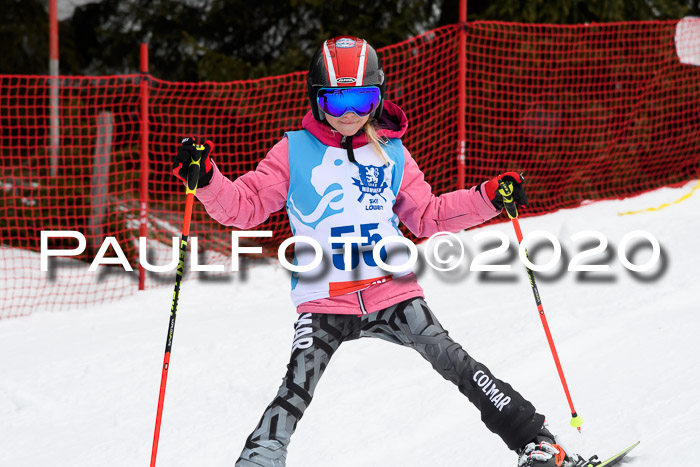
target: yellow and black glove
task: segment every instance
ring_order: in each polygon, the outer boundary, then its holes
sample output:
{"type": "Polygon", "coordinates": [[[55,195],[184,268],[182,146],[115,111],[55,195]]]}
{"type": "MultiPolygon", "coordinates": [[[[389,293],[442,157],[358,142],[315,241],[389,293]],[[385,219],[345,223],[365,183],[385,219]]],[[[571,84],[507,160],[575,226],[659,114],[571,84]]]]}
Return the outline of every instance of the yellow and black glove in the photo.
{"type": "Polygon", "coordinates": [[[197,137],[184,137],[178,153],[174,158],[172,165],[172,171],[175,176],[187,184],[187,178],[190,162],[199,160],[200,166],[197,187],[201,188],[209,184],[213,175],[213,167],[211,157],[214,148],[214,144],[208,140],[201,144],[197,144],[197,137]]]}
{"type": "MultiPolygon", "coordinates": [[[[500,209],[507,208],[514,205],[515,208],[528,205],[528,199],[523,186],[524,182],[524,177],[518,172],[510,171],[512,172],[506,172],[486,182],[485,187],[486,194],[496,209],[500,209]]],[[[508,212],[513,217],[517,216],[517,211],[513,211],[511,207],[508,212]]]]}

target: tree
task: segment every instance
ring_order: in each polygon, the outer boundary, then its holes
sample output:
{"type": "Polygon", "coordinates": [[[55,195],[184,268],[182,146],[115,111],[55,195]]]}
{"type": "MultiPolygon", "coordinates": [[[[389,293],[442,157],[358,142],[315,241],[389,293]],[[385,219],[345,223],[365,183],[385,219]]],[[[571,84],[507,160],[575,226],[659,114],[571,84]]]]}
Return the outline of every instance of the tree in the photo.
{"type": "MultiPolygon", "coordinates": [[[[138,72],[139,42],[150,42],[150,70],[153,75],[166,80],[195,81],[203,80],[224,81],[255,78],[304,70],[317,46],[326,38],[341,34],[352,34],[367,38],[376,48],[398,42],[435,27],[458,22],[459,0],[403,0],[378,2],[374,0],[187,0],[97,0],[76,8],[72,17],[60,23],[60,71],[64,74],[117,74],[138,72]]],[[[560,24],[680,18],[687,15],[700,15],[700,0],[469,0],[468,19],[560,24]]],[[[46,74],[48,66],[48,25],[47,0],[0,0],[5,17],[0,30],[0,42],[4,50],[0,73],[46,74]]]]}
{"type": "Polygon", "coordinates": [[[484,9],[484,2],[476,2],[481,7],[470,15],[470,19],[497,20],[530,23],[571,24],[598,22],[609,22],[676,19],[691,14],[698,9],[700,2],[696,1],[660,0],[499,0],[488,4],[484,9]]]}
{"type": "Polygon", "coordinates": [[[3,52],[3,58],[0,62],[0,73],[7,73],[28,74],[35,73],[41,69],[48,72],[48,41],[46,37],[37,37],[35,27],[43,27],[43,30],[48,31],[48,16],[39,0],[3,0],[2,5],[5,12],[2,29],[0,29],[0,43],[8,53],[3,52]]]}
{"type": "Polygon", "coordinates": [[[285,2],[266,0],[251,2],[240,0],[207,0],[184,2],[169,0],[104,0],[79,7],[69,22],[82,68],[91,73],[123,73],[136,71],[138,43],[144,39],[150,43],[151,73],[163,79],[180,80],[224,80],[247,79],[305,69],[316,47],[325,39],[340,34],[353,34],[364,37],[377,47],[394,43],[412,36],[435,24],[434,0],[406,0],[395,2],[377,2],[373,0],[292,0],[285,2]]]}

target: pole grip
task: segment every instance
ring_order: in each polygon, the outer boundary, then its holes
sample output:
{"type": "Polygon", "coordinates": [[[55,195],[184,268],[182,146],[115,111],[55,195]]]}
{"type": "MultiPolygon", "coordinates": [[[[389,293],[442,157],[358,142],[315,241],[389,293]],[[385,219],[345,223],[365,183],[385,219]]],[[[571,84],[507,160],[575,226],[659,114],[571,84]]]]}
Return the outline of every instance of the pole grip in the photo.
{"type": "Polygon", "coordinates": [[[195,156],[193,155],[188,168],[186,194],[196,194],[196,192],[200,171],[201,169],[200,164],[203,151],[206,149],[204,145],[196,145],[195,147],[197,151],[195,156]]]}
{"type": "Polygon", "coordinates": [[[508,215],[510,219],[516,219],[518,216],[517,206],[514,201],[513,194],[513,183],[502,180],[499,183],[499,190],[498,190],[502,197],[504,206],[508,215]]]}

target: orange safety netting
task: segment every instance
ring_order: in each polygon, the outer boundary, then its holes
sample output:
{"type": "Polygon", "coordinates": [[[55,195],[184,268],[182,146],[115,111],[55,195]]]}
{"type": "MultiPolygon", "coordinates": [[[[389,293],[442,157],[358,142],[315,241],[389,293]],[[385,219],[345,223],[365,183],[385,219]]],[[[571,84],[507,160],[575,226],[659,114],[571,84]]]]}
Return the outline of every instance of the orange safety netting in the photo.
{"type": "MultiPolygon", "coordinates": [[[[169,170],[181,136],[200,134],[216,142],[215,159],[223,173],[233,178],[253,168],[286,130],[298,129],[308,106],[303,72],[251,81],[186,83],[168,82],[145,75],[86,77],[0,76],[0,163],[3,195],[0,201],[0,318],[98,303],[131,294],[138,288],[138,245],[143,189],[147,190],[146,220],[151,264],[169,262],[171,237],[180,235],[184,202],[183,188],[169,170]],[[86,251],[78,257],[51,259],[48,273],[39,270],[40,231],[73,229],[86,235],[86,251]],[[115,236],[135,272],[124,272],[121,266],[104,267],[98,274],[86,270],[106,236],[115,236]],[[140,184],[142,131],[148,129],[148,185],[140,184]],[[58,94],[58,145],[52,144],[51,89],[58,94]],[[148,126],[144,126],[142,104],[147,104],[148,126]]],[[[674,43],[676,21],[563,26],[473,22],[466,26],[466,188],[508,169],[524,171],[531,204],[523,215],[539,214],[577,205],[583,200],[619,198],[700,176],[700,68],[679,63],[674,43]]],[[[458,76],[460,26],[453,24],[379,50],[387,73],[387,98],[403,108],[411,122],[404,142],[419,163],[436,195],[458,188],[458,76]]],[[[230,249],[230,230],[212,221],[197,202],[192,227],[209,262],[220,263],[230,249]]],[[[284,212],[273,214],[258,230],[274,230],[275,238],[263,243],[269,255],[290,234],[284,212]]],[[[163,277],[147,274],[146,287],[172,283],[173,273],[163,277]]],[[[76,248],[77,241],[56,239],[48,243],[51,248],[76,248]]]]}

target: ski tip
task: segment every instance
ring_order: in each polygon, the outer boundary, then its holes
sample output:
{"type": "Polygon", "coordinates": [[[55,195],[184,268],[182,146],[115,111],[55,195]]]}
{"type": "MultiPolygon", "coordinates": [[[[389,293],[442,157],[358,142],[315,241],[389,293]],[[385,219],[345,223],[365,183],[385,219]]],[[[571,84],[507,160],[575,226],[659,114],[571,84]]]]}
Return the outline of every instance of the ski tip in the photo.
{"type": "Polygon", "coordinates": [[[618,454],[619,455],[625,455],[640,444],[640,441],[637,441],[628,447],[618,454]]]}
{"type": "Polygon", "coordinates": [[[628,451],[634,448],[639,445],[641,441],[638,441],[634,443],[627,448],[626,451],[628,451]]]}
{"type": "Polygon", "coordinates": [[[638,441],[631,445],[622,451],[615,455],[601,462],[589,462],[585,467],[610,467],[617,464],[633,449],[641,443],[638,441]]]}

